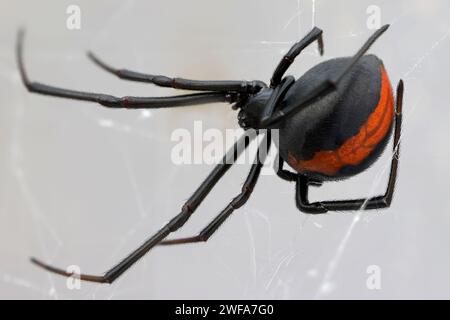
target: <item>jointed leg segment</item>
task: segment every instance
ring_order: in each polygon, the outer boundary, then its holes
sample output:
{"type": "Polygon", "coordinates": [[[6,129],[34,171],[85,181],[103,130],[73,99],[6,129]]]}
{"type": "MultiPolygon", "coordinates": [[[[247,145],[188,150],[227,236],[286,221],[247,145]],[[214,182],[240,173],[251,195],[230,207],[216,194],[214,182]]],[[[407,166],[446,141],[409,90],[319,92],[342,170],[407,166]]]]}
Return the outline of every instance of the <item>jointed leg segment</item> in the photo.
{"type": "Polygon", "coordinates": [[[271,79],[270,86],[273,88],[280,84],[282,78],[284,74],[289,67],[294,61],[297,56],[307,47],[316,40],[318,42],[319,52],[323,56],[323,42],[322,35],[323,31],[315,26],[307,35],[298,42],[293,45],[288,52],[279,63],[274,72],[271,79]]]}
{"type": "Polygon", "coordinates": [[[23,44],[24,32],[20,30],[17,46],[17,58],[22,80],[29,91],[47,95],[72,99],[86,101],[95,102],[107,107],[116,108],[129,108],[133,109],[146,108],[162,108],[184,106],[194,105],[217,102],[223,102],[234,103],[237,98],[237,94],[233,92],[225,92],[219,91],[167,97],[134,97],[132,96],[120,97],[104,94],[70,90],[30,81],[26,73],[23,61],[23,44]]]}
{"type": "MultiPolygon", "coordinates": [[[[327,79],[305,92],[299,100],[294,104],[286,106],[284,109],[279,109],[265,118],[260,125],[263,127],[271,127],[279,121],[288,116],[298,111],[312,101],[325,95],[335,90],[339,82],[353,67],[358,61],[367,51],[376,40],[388,29],[389,25],[384,25],[371,36],[351,59],[347,66],[342,71],[332,78],[327,79]]],[[[279,84],[282,78],[280,78],[292,61],[289,64],[289,59],[287,59],[288,62],[281,61],[275,72],[271,82],[271,84],[279,84]],[[278,74],[282,75],[275,77],[278,74]]],[[[299,42],[300,43],[310,44],[316,39],[320,39],[321,31],[314,31],[314,28],[306,37],[299,42]]],[[[296,44],[291,49],[287,55],[294,58],[302,50],[296,49],[296,44]],[[292,51],[293,55],[289,55],[292,51]]],[[[303,48],[303,46],[299,44],[299,48],[303,48]]]]}
{"type": "Polygon", "coordinates": [[[249,198],[256,184],[260,174],[262,166],[263,166],[271,144],[270,132],[269,130],[261,143],[261,145],[267,144],[266,152],[260,153],[260,148],[258,148],[257,157],[255,162],[252,166],[245,182],[242,187],[242,191],[225,207],[220,214],[197,235],[192,237],[177,239],[173,239],[162,241],[161,244],[164,245],[183,244],[206,241],[217,231],[222,224],[233,212],[235,210],[239,208],[245,204],[249,198]]]}
{"type": "Polygon", "coordinates": [[[193,80],[181,78],[172,78],[161,75],[154,75],[133,71],[126,69],[117,69],[107,64],[101,60],[90,51],[87,56],[98,66],[122,79],[141,82],[150,83],[154,84],[158,86],[179,89],[200,91],[229,92],[233,92],[253,94],[258,92],[263,88],[268,86],[263,81],[243,81],[215,80],[211,81],[199,80],[193,80]]]}
{"type": "MultiPolygon", "coordinates": [[[[246,149],[250,141],[255,136],[249,136],[243,135],[227,153],[220,164],[218,164],[183,206],[180,213],[171,220],[163,227],[134,251],[119,263],[104,274],[100,276],[83,274],[79,275],[81,280],[104,283],[111,283],[114,281],[127,270],[152,248],[158,244],[171,233],[183,226],[220,179],[228,170],[236,160],[241,153],[246,149]]],[[[65,276],[72,276],[73,274],[61,269],[50,266],[32,257],[31,261],[49,271],[65,276]]],[[[253,175],[252,182],[255,175],[259,174],[259,170],[252,169],[253,175]]],[[[233,203],[235,207],[239,203],[233,203]]]]}

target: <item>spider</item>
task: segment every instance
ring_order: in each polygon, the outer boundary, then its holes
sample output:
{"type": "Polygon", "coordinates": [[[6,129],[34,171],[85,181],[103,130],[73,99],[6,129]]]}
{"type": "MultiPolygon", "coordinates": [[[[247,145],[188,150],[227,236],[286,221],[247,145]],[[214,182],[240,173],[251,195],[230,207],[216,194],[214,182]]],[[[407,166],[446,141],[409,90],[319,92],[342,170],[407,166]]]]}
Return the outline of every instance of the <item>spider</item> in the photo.
{"type": "MultiPolygon", "coordinates": [[[[297,80],[284,74],[302,50],[317,41],[320,55],[323,55],[322,29],[315,27],[289,50],[276,67],[268,86],[262,81],[203,81],[146,74],[125,69],[116,69],[103,62],[92,53],[87,53],[95,64],[112,74],[123,79],[154,84],[158,86],[204,92],[166,97],[117,97],[110,95],[70,90],[30,81],[25,70],[22,51],[24,34],[23,30],[19,31],[16,51],[21,77],[28,91],[46,95],[98,103],[109,108],[167,108],[219,102],[230,103],[238,111],[238,122],[243,129],[256,129],[258,134],[267,129],[258,149],[264,144],[271,145],[271,129],[279,129],[277,176],[285,180],[296,182],[296,203],[299,210],[311,214],[319,214],[334,211],[385,208],[391,205],[397,174],[402,111],[403,81],[399,80],[395,107],[391,86],[382,61],[374,55],[365,54],[372,44],[389,28],[387,24],[374,32],[354,56],[328,60],[313,67],[297,80]],[[308,186],[320,186],[323,182],[344,179],[355,175],[367,169],[383,152],[394,128],[393,154],[387,188],[383,195],[365,199],[312,202],[308,201],[308,186]],[[284,162],[288,163],[295,171],[283,169],[284,162]]],[[[223,161],[216,166],[182,207],[179,213],[134,251],[103,275],[76,274],[59,269],[31,257],[32,262],[49,271],[68,277],[76,275],[82,280],[101,283],[112,283],[151,249],[157,245],[172,245],[207,241],[211,236],[233,212],[247,202],[256,184],[266,156],[258,153],[239,194],[197,235],[185,238],[165,240],[167,236],[182,227],[217,183],[232,165],[227,159],[236,160],[239,155],[249,144],[249,140],[242,136],[226,153],[223,161]]]]}

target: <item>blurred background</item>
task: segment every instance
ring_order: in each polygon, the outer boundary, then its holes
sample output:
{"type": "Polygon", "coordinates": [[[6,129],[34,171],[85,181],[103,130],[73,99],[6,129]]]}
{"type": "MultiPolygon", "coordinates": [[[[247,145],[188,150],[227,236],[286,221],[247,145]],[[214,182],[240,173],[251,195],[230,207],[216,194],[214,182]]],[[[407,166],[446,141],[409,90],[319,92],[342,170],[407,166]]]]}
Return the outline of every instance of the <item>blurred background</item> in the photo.
{"type": "MultiPolygon", "coordinates": [[[[450,298],[450,218],[449,179],[450,174],[448,85],[450,81],[450,3],[444,0],[422,1],[343,1],[307,0],[271,1],[60,1],[2,1],[0,7],[2,25],[0,34],[0,298],[55,299],[183,299],[187,298],[242,299],[335,299],[450,298]],[[370,50],[384,61],[394,88],[401,77],[405,80],[404,119],[398,184],[392,207],[385,210],[308,216],[296,210],[293,185],[271,174],[262,176],[248,204],[236,212],[208,242],[184,246],[156,248],[112,285],[82,283],[80,288],[69,286],[64,278],[50,274],[30,264],[29,257],[34,256],[58,266],[78,265],[86,273],[101,274],[125,256],[178,212],[183,203],[212,169],[211,165],[175,165],[171,159],[171,151],[175,144],[170,138],[174,130],[184,128],[192,132],[194,121],[202,121],[203,127],[224,130],[237,127],[236,114],[227,104],[214,104],[188,108],[150,111],[112,110],[84,102],[28,94],[21,82],[14,55],[16,33],[20,26],[26,27],[25,62],[31,79],[68,88],[122,95],[164,96],[180,91],[120,80],[96,67],[86,57],[86,50],[92,50],[112,65],[157,74],[198,79],[260,79],[267,82],[283,54],[315,25],[324,30],[325,56],[318,56],[316,46],[310,46],[287,71],[296,77],[324,59],[352,55],[373,32],[376,25],[390,23],[391,27],[370,50]]],[[[382,193],[386,186],[390,160],[390,147],[385,155],[365,173],[343,182],[327,184],[311,191],[312,200],[366,197],[382,193]]],[[[249,165],[236,165],[221,181],[187,224],[176,236],[190,236],[202,229],[238,192],[248,170],[249,165]]]]}

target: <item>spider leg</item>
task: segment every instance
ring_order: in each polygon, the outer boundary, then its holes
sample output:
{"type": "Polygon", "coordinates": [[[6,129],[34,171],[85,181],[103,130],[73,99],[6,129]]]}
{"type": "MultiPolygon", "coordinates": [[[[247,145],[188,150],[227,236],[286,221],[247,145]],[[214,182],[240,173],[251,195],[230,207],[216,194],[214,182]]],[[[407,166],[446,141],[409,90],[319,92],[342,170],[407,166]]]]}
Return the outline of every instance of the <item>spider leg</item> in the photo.
{"type": "MultiPolygon", "coordinates": [[[[276,165],[276,172],[278,176],[284,180],[292,182],[297,180],[299,175],[291,171],[283,169],[284,163],[284,161],[278,153],[278,157],[276,165]]],[[[319,187],[323,184],[323,182],[318,180],[308,179],[308,185],[319,187]]]]}
{"type": "Polygon", "coordinates": [[[264,106],[264,111],[262,115],[262,119],[270,117],[273,113],[276,108],[282,100],[289,89],[294,83],[296,79],[292,76],[286,76],[281,82],[281,83],[274,88],[269,98],[265,107],[264,106]]]}
{"type": "Polygon", "coordinates": [[[400,80],[397,87],[397,93],[395,115],[395,126],[393,146],[393,154],[388,184],[385,194],[367,199],[361,199],[334,201],[325,201],[309,203],[308,198],[308,186],[310,183],[305,175],[298,175],[296,197],[298,209],[306,213],[324,213],[328,211],[358,210],[363,209],[362,210],[384,208],[391,206],[397,175],[400,144],[401,125],[402,117],[402,104],[404,87],[402,79],[400,80]]]}
{"type": "Polygon", "coordinates": [[[237,209],[243,206],[251,196],[260,174],[263,165],[270,148],[271,143],[270,139],[270,131],[268,131],[260,145],[267,146],[266,150],[260,155],[260,148],[258,148],[257,154],[255,162],[252,166],[239,194],[224,208],[218,216],[201,231],[198,235],[191,237],[165,240],[160,243],[162,245],[166,245],[183,244],[199,242],[206,242],[219,228],[228,217],[237,209]]]}
{"type": "Polygon", "coordinates": [[[339,73],[335,77],[327,79],[308,91],[304,92],[303,97],[298,99],[296,103],[285,107],[284,109],[280,109],[262,119],[261,123],[262,127],[268,127],[293,113],[298,111],[315,99],[325,95],[335,90],[340,81],[353,67],[358,61],[367,51],[376,40],[388,29],[389,25],[385,25],[379,29],[371,36],[351,59],[347,66],[339,73]]]}
{"type": "Polygon", "coordinates": [[[284,163],[284,161],[278,153],[277,160],[276,164],[275,162],[276,169],[276,173],[278,176],[284,180],[289,181],[296,181],[297,179],[297,174],[285,169],[283,169],[284,163]]]}
{"type": "Polygon", "coordinates": [[[294,61],[297,56],[307,47],[312,43],[317,40],[320,55],[323,55],[323,40],[322,35],[323,31],[315,26],[307,35],[298,42],[293,45],[288,52],[282,59],[277,66],[272,76],[270,83],[270,87],[274,88],[280,83],[283,76],[286,71],[289,67],[294,61]]]}
{"type": "Polygon", "coordinates": [[[133,109],[146,108],[162,108],[184,106],[218,102],[225,102],[232,103],[236,101],[237,95],[232,93],[220,92],[210,92],[186,95],[181,95],[169,97],[131,97],[133,96],[120,97],[104,94],[70,90],[30,81],[26,73],[23,61],[23,44],[24,32],[20,31],[18,36],[17,51],[16,49],[18,63],[21,76],[24,84],[30,92],[59,97],[94,102],[98,103],[106,107],[117,108],[129,108],[133,109]]]}
{"type": "Polygon", "coordinates": [[[215,80],[211,81],[195,80],[180,78],[173,78],[161,75],[155,75],[147,74],[126,69],[120,69],[112,67],[101,60],[91,52],[88,52],[88,57],[97,65],[108,72],[122,79],[140,82],[151,83],[161,87],[165,87],[178,89],[202,91],[211,91],[249,93],[249,94],[256,93],[267,86],[263,81],[243,81],[215,80]]]}
{"type": "MultiPolygon", "coordinates": [[[[103,283],[112,283],[133,265],[152,248],[158,244],[171,233],[182,227],[221,178],[229,169],[239,156],[248,146],[250,142],[257,135],[246,135],[244,134],[224,156],[222,162],[217,165],[182,207],[181,212],[172,219],[158,231],[124,259],[108,271],[103,275],[88,275],[84,274],[78,275],[81,280],[103,283]]],[[[72,276],[75,274],[67,272],[62,269],[53,267],[42,262],[32,257],[31,261],[37,265],[51,272],[64,276],[72,276]]]]}

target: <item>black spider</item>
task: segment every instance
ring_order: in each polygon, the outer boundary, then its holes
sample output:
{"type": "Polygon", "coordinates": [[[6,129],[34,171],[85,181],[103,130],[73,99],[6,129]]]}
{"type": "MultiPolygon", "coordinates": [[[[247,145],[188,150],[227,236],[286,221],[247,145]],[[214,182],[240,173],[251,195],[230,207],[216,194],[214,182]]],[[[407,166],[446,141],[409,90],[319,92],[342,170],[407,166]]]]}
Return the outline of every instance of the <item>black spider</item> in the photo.
{"type": "MultiPolygon", "coordinates": [[[[391,87],[381,60],[373,55],[364,55],[367,50],[389,26],[385,25],[374,33],[353,57],[328,60],[312,68],[296,81],[292,76],[283,77],[286,71],[303,49],[317,40],[320,53],[323,54],[322,30],[315,28],[293,46],[277,65],[268,87],[263,81],[201,81],[146,74],[123,69],[116,69],[106,64],[89,52],[89,57],[98,65],[107,71],[123,79],[151,83],[159,86],[205,92],[192,94],[167,97],[117,97],[109,95],[69,90],[30,81],[26,74],[22,58],[23,31],[18,34],[17,57],[23,82],[29,91],[52,96],[95,102],[110,108],[165,108],[219,102],[227,102],[240,111],[238,115],[239,125],[245,129],[268,129],[259,147],[265,144],[270,147],[272,129],[279,129],[279,163],[277,174],[283,179],[296,182],[296,198],[298,209],[308,213],[324,213],[328,211],[382,208],[390,207],[396,179],[399,150],[403,85],[401,79],[397,88],[397,102],[395,106],[391,87]],[[384,195],[366,199],[308,202],[308,186],[321,186],[323,181],[344,179],[367,169],[383,151],[389,139],[392,128],[395,128],[393,156],[388,186],[384,195]],[[283,169],[285,160],[296,172],[283,169]]],[[[110,284],[157,244],[168,245],[206,241],[230,215],[233,211],[246,203],[256,183],[266,156],[259,153],[240,192],[212,222],[197,235],[189,238],[164,240],[168,235],[182,227],[215,185],[231,166],[229,159],[236,160],[239,155],[249,144],[249,140],[242,136],[226,154],[223,161],[217,165],[183,206],[180,213],[123,260],[103,275],[78,275],[83,280],[110,284]]],[[[73,276],[69,272],[50,266],[32,258],[33,262],[48,270],[64,276],[73,276]]]]}

